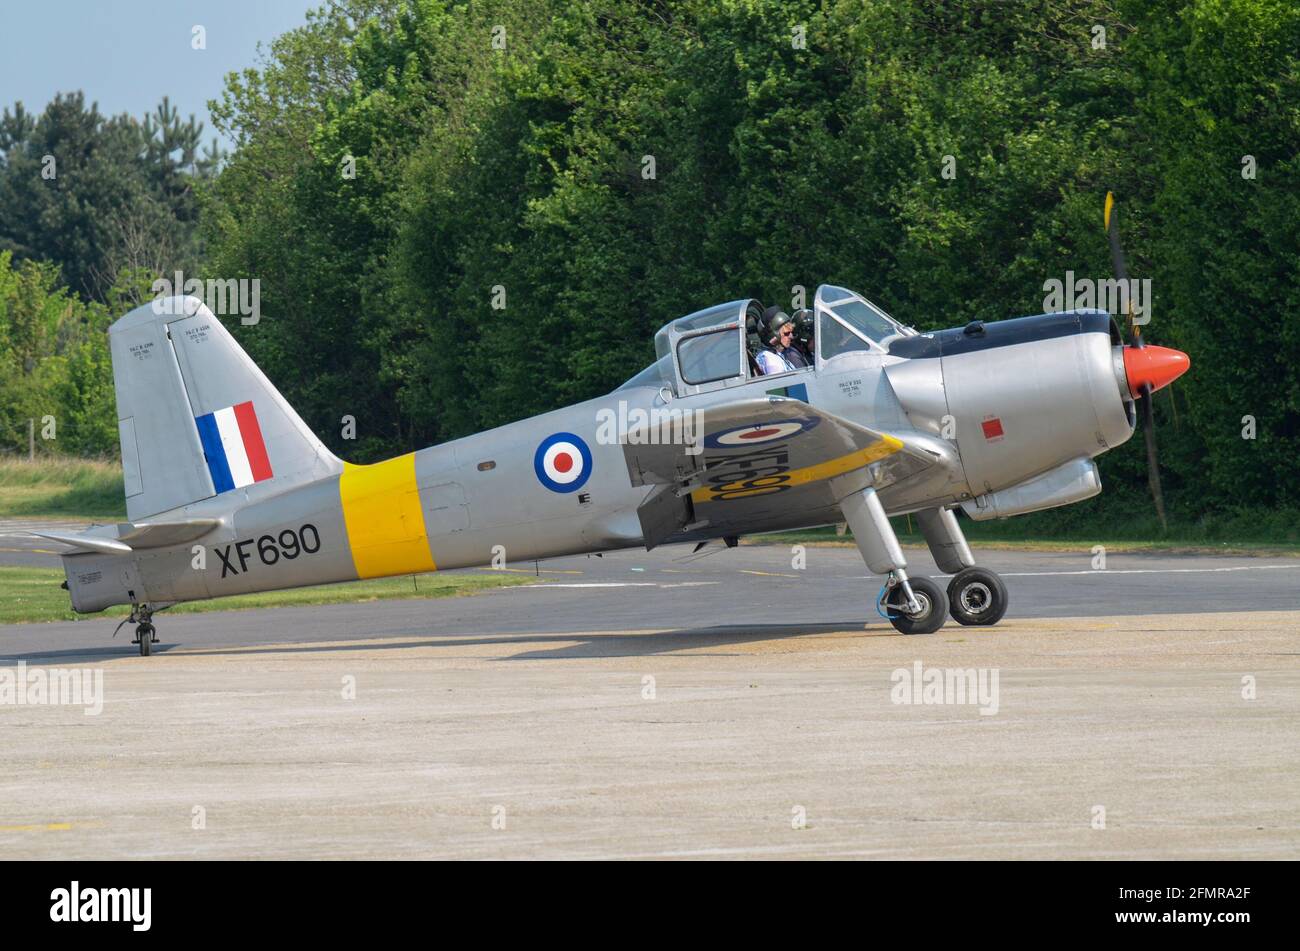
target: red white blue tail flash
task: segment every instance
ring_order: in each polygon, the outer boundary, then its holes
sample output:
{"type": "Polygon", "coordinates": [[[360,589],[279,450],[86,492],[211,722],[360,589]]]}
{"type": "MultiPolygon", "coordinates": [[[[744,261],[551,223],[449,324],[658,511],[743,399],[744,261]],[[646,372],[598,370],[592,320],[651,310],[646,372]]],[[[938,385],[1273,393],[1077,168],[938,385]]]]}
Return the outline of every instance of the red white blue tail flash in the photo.
{"type": "Polygon", "coordinates": [[[220,493],[270,479],[273,475],[263,438],[252,402],[249,401],[196,417],[196,422],[215,491],[220,493]]]}

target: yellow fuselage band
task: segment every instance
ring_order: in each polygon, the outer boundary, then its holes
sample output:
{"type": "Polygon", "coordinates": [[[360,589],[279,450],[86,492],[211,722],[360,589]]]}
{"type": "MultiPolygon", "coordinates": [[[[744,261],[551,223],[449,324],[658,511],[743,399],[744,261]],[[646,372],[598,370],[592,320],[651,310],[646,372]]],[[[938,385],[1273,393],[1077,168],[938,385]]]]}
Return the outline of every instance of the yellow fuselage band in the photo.
{"type": "Polygon", "coordinates": [[[354,563],[359,579],[437,570],[430,551],[415,473],[415,456],[409,454],[372,465],[346,464],[339,482],[342,511],[354,563]]]}

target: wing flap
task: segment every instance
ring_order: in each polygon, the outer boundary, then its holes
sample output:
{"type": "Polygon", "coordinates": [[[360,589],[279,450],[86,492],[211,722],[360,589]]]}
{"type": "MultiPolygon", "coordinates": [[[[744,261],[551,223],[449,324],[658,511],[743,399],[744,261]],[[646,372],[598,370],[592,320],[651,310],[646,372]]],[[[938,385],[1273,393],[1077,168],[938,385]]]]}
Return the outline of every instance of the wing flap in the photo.
{"type": "Polygon", "coordinates": [[[656,487],[637,509],[644,544],[647,550],[651,550],[684,527],[690,520],[690,506],[685,497],[679,494],[672,485],[663,484],[656,487]]]}

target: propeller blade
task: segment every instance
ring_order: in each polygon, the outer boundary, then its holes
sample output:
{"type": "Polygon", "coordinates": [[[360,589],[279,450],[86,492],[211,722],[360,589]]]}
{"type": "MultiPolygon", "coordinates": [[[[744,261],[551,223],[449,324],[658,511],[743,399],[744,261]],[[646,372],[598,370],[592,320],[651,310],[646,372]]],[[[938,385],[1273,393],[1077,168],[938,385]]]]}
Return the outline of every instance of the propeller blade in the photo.
{"type": "MultiPolygon", "coordinates": [[[[1153,391],[1169,384],[1189,368],[1188,356],[1179,351],[1156,346],[1145,351],[1140,328],[1133,323],[1133,308],[1131,299],[1128,303],[1127,328],[1131,344],[1124,348],[1125,368],[1131,390],[1141,403],[1141,425],[1145,440],[1149,486],[1162,531],[1168,531],[1158,464],[1153,403],[1153,391]]],[[[1116,277],[1127,284],[1129,279],[1126,261],[1121,247],[1114,195],[1108,190],[1105,203],[1104,219],[1116,277]]]]}
{"type": "MultiPolygon", "coordinates": [[[[1105,203],[1104,220],[1112,258],[1112,262],[1116,277],[1127,285],[1129,278],[1127,266],[1120,241],[1114,194],[1108,191],[1105,203]]],[[[1129,301],[1126,325],[1127,334],[1134,347],[1140,348],[1144,346],[1139,328],[1133,322],[1134,314],[1131,300],[1129,301]]]]}
{"type": "Polygon", "coordinates": [[[1146,449],[1149,481],[1149,485],[1162,531],[1167,531],[1167,521],[1157,459],[1152,390],[1148,383],[1141,386],[1143,427],[1146,449]]]}

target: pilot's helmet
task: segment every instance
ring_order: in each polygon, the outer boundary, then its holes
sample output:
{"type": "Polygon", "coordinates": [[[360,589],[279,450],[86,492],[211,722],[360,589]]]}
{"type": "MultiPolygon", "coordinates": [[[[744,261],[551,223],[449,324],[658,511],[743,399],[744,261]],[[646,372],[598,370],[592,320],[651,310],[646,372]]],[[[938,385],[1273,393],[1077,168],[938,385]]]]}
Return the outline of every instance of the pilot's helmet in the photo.
{"type": "Polygon", "coordinates": [[[766,310],[764,314],[764,324],[768,341],[777,340],[782,327],[791,322],[791,317],[775,305],[766,310]]]}
{"type": "Polygon", "coordinates": [[[797,311],[792,318],[795,328],[795,335],[798,339],[807,341],[812,339],[814,332],[814,318],[813,311],[809,309],[802,309],[797,311]]]}

